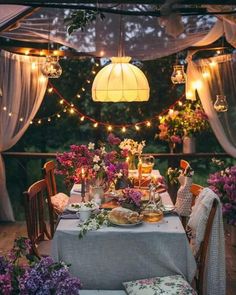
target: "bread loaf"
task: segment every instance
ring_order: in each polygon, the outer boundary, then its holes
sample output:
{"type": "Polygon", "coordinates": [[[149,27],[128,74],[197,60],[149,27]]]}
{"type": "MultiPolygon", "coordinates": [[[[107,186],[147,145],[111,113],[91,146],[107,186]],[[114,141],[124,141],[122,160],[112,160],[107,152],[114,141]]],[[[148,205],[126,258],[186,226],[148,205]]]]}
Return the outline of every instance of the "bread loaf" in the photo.
{"type": "Polygon", "coordinates": [[[138,213],[128,209],[122,207],[119,207],[112,209],[108,216],[109,221],[115,224],[131,224],[138,223],[141,219],[140,215],[138,213]]]}

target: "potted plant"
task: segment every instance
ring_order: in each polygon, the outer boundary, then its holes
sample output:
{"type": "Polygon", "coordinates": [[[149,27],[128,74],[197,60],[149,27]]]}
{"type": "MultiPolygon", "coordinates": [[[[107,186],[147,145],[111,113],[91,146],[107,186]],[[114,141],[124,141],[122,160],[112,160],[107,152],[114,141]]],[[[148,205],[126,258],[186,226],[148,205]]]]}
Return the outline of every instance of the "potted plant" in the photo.
{"type": "Polygon", "coordinates": [[[184,105],[176,105],[174,109],[170,109],[166,115],[162,116],[160,123],[158,127],[159,129],[158,138],[168,142],[170,147],[170,150],[172,153],[177,143],[178,144],[183,142],[183,153],[190,153],[195,152],[195,136],[201,132],[209,129],[209,125],[207,117],[199,101],[185,101],[184,105]]]}

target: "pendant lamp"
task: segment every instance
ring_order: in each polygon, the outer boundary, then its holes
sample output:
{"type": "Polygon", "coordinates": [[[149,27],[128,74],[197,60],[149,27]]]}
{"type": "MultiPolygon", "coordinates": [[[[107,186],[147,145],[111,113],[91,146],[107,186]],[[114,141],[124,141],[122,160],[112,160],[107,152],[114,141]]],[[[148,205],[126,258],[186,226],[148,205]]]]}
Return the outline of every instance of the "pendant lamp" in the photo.
{"type": "Polygon", "coordinates": [[[129,63],[132,57],[123,56],[118,57],[111,57],[111,63],[100,70],[96,76],[93,83],[92,88],[92,97],[93,101],[100,102],[139,102],[148,101],[149,95],[150,90],[147,78],[141,70],[137,67],[129,63]]]}

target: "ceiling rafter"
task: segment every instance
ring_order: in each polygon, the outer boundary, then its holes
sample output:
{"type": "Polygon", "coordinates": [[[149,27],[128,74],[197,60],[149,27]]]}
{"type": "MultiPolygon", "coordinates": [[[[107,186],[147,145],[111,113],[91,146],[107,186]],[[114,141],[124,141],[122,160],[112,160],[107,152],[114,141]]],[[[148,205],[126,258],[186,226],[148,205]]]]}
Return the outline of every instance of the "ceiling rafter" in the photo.
{"type": "MultiPolygon", "coordinates": [[[[50,0],[34,0],[36,1],[28,0],[0,0],[0,4],[10,4],[29,5],[29,6],[33,3],[37,3],[40,7],[40,4],[93,4],[116,4],[114,3],[119,4],[122,2],[118,0],[104,0],[100,1],[94,0],[85,0],[81,1],[75,0],[56,0],[58,1],[50,0]]],[[[184,0],[180,1],[181,4],[190,5],[235,5],[235,0],[184,0]]],[[[155,4],[160,5],[166,2],[164,1],[166,0],[123,0],[122,3],[125,4],[155,4]]]]}

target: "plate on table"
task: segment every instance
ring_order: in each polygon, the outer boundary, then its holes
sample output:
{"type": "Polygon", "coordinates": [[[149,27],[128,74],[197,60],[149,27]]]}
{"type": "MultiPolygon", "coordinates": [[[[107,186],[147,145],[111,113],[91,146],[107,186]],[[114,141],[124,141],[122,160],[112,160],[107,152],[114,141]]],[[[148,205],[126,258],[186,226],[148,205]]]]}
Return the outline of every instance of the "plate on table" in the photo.
{"type": "Polygon", "coordinates": [[[173,213],[175,213],[174,209],[175,209],[174,205],[162,205],[161,207],[161,211],[162,210],[164,214],[173,213]]]}
{"type": "Polygon", "coordinates": [[[80,203],[73,203],[69,204],[66,208],[67,210],[73,212],[77,212],[78,211],[80,207],[80,203]]]}
{"type": "Polygon", "coordinates": [[[139,222],[130,224],[120,224],[108,221],[111,223],[111,225],[121,227],[132,227],[142,224],[143,222],[141,219],[139,222]]]}
{"type": "Polygon", "coordinates": [[[81,184],[74,184],[73,189],[74,192],[81,192],[81,184]]]}

